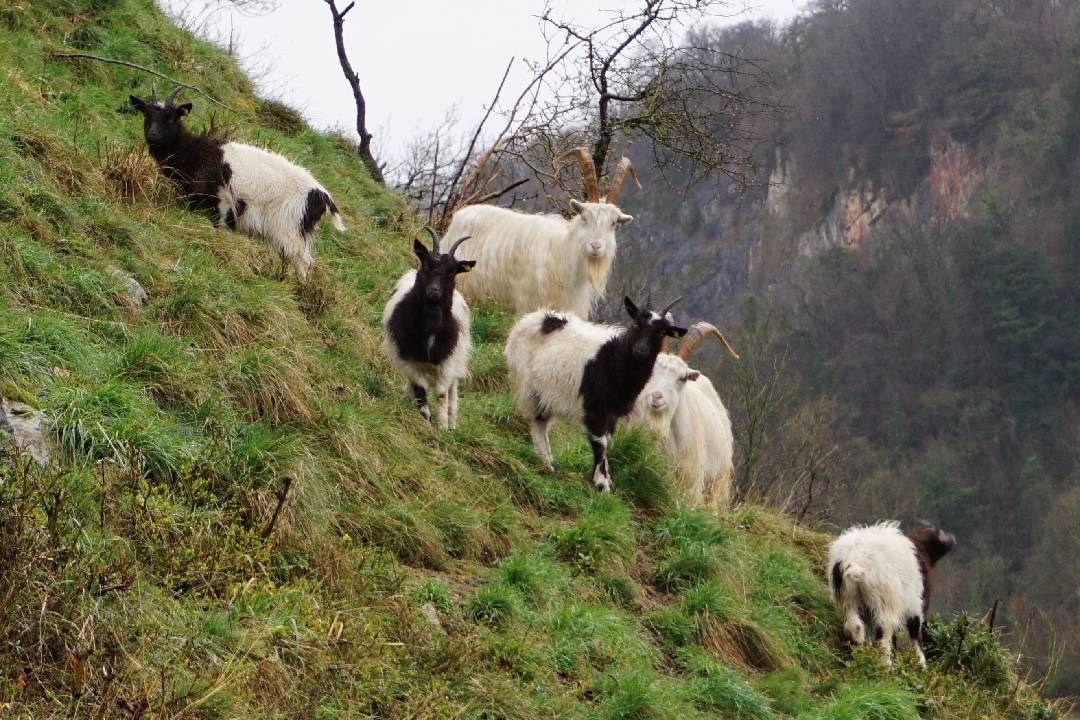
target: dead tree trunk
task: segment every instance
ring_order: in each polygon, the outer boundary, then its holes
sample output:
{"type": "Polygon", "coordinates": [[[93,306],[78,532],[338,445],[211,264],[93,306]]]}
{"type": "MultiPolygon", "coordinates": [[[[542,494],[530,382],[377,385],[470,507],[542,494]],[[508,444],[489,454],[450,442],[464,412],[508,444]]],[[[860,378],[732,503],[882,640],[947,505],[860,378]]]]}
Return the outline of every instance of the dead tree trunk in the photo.
{"type": "Polygon", "coordinates": [[[351,87],[356,108],[356,130],[359,136],[358,155],[374,179],[381,184],[385,183],[382,172],[371,151],[371,142],[373,135],[368,131],[366,119],[366,101],[361,90],[358,76],[352,67],[345,49],[343,37],[343,25],[346,14],[355,6],[355,2],[351,2],[340,12],[336,5],[336,0],[324,0],[331,10],[338,58],[343,72],[351,87]]]}

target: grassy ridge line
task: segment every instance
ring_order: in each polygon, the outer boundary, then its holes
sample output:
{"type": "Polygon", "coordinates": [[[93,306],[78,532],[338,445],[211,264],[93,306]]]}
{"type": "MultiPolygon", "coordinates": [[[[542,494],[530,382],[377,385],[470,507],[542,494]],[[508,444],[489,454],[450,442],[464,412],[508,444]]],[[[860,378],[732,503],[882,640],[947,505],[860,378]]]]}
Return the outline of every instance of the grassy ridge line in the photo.
{"type": "Polygon", "coordinates": [[[291,110],[254,98],[250,83],[223,52],[173,27],[148,0],[49,0],[8,3],[0,14],[0,310],[0,391],[49,411],[63,461],[51,471],[33,469],[9,453],[0,464],[0,637],[0,708],[15,717],[385,718],[776,718],[1051,717],[982,629],[936,624],[927,649],[935,670],[919,675],[906,654],[896,674],[883,673],[870,652],[847,658],[819,571],[826,537],[798,528],[770,511],[749,507],[719,519],[679,504],[653,443],[641,433],[620,434],[611,449],[617,496],[596,496],[582,480],[590,465],[588,449],[572,431],[556,435],[558,476],[541,475],[505,385],[501,345],[512,318],[487,307],[475,311],[476,358],[461,400],[462,430],[440,433],[424,423],[377,352],[379,315],[395,277],[410,265],[409,240],[419,227],[400,199],[370,183],[347,143],[309,130],[291,110]],[[48,59],[55,49],[78,49],[137,62],[197,83],[244,115],[216,116],[197,99],[194,125],[211,120],[232,137],[273,148],[311,169],[342,207],[349,233],[321,230],[316,246],[321,272],[309,288],[274,279],[273,258],[261,244],[214,227],[176,202],[142,147],[140,120],[126,109],[127,94],[146,92],[146,78],[132,70],[48,59]],[[136,308],[109,267],[133,274],[149,292],[149,305],[136,308]],[[269,526],[286,478],[292,478],[282,517],[269,526]]]}

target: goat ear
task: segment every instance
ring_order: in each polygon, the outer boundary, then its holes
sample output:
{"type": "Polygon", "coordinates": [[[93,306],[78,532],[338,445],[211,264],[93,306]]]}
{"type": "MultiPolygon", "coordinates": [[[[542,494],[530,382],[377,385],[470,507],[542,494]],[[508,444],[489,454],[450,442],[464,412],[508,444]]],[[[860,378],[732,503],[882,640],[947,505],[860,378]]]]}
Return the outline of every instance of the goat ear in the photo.
{"type": "Polygon", "coordinates": [[[580,214],[584,208],[584,204],[579,201],[573,198],[570,202],[570,206],[575,214],[580,214]]]}
{"type": "Polygon", "coordinates": [[[676,326],[672,326],[666,330],[665,334],[673,338],[680,338],[687,333],[687,329],[676,326]]]}
{"type": "Polygon", "coordinates": [[[141,112],[145,112],[146,108],[145,102],[139,98],[133,95],[129,95],[129,101],[132,106],[141,112]]]}
{"type": "Polygon", "coordinates": [[[414,252],[420,260],[422,262],[426,261],[429,255],[429,251],[418,239],[414,239],[414,252]]]}
{"type": "Polygon", "coordinates": [[[634,219],[632,215],[626,214],[624,213],[619,215],[616,221],[619,226],[630,224],[634,219]]]}
{"type": "Polygon", "coordinates": [[[176,107],[178,117],[182,117],[190,113],[193,107],[192,103],[188,102],[183,104],[176,107]]]}
{"type": "Polygon", "coordinates": [[[476,264],[477,260],[468,260],[464,261],[457,261],[456,272],[459,273],[466,273],[472,270],[476,264]]]}
{"type": "Polygon", "coordinates": [[[627,295],[624,299],[624,308],[631,318],[636,320],[638,315],[639,315],[639,311],[637,307],[627,295]]]}

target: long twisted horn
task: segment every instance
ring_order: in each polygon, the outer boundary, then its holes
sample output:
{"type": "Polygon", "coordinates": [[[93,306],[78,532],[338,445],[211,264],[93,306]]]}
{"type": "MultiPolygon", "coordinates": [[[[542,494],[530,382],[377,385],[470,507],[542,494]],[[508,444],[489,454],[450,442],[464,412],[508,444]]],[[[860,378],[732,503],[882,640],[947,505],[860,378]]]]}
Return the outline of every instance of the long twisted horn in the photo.
{"type": "Polygon", "coordinates": [[[449,256],[453,257],[456,250],[460,244],[471,238],[471,236],[465,236],[460,238],[453,243],[448,253],[449,256]]]}
{"type": "Polygon", "coordinates": [[[439,238],[437,233],[434,229],[430,227],[425,225],[423,229],[429,233],[432,239],[432,253],[439,254],[439,238]]]}
{"type": "Polygon", "coordinates": [[[166,106],[172,105],[176,97],[183,89],[182,87],[178,86],[167,96],[165,103],[166,106]]]}
{"type": "Polygon", "coordinates": [[[734,358],[739,359],[739,355],[735,352],[719,330],[708,322],[701,321],[691,325],[675,353],[680,359],[687,360],[703,337],[710,335],[715,336],[725,350],[734,358]]]}
{"type": "Polygon", "coordinates": [[[613,174],[605,200],[607,203],[616,204],[623,184],[627,176],[631,178],[639,190],[642,187],[639,181],[634,168],[629,158],[624,155],[619,161],[613,174]]]}
{"type": "Polygon", "coordinates": [[[567,151],[556,158],[556,167],[571,155],[576,159],[581,169],[585,186],[587,202],[599,202],[600,198],[597,170],[586,147],[577,147],[567,151]]]}

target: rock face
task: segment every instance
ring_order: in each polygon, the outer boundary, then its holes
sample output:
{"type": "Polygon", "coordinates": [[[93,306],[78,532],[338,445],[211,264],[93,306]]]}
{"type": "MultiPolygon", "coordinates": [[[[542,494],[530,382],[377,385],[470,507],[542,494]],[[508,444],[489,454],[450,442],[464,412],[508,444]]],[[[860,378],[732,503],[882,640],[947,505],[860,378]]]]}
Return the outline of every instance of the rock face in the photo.
{"type": "Polygon", "coordinates": [[[10,401],[0,398],[0,428],[11,436],[16,445],[28,451],[39,464],[48,466],[54,456],[55,448],[48,430],[46,417],[44,413],[22,403],[10,401]]]}

